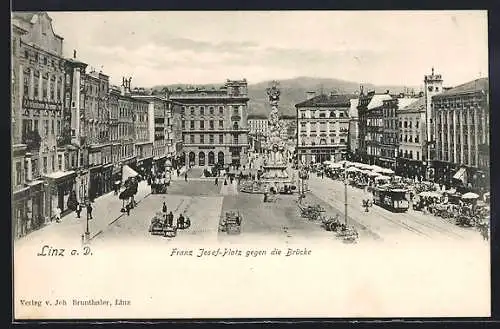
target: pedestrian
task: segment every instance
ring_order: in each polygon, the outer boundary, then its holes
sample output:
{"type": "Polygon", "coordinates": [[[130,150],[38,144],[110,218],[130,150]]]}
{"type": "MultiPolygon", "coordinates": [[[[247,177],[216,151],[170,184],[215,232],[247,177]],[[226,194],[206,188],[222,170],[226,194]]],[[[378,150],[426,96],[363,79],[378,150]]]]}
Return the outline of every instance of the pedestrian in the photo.
{"type": "Polygon", "coordinates": [[[215,185],[218,186],[218,177],[216,177],[215,180],[215,185]]]}
{"type": "Polygon", "coordinates": [[[173,211],[170,211],[167,217],[168,219],[168,226],[173,226],[173,222],[174,216],[172,212],[173,211]]]}
{"type": "Polygon", "coordinates": [[[182,213],[179,216],[177,224],[177,226],[183,228],[184,226],[184,217],[182,213]]]}
{"type": "Polygon", "coordinates": [[[224,185],[227,185],[227,179],[224,180],[224,185]]]}
{"type": "Polygon", "coordinates": [[[324,172],[322,170],[321,175],[322,180],[324,177],[324,172]]]}
{"type": "Polygon", "coordinates": [[[61,219],[61,210],[58,206],[55,211],[55,219],[57,223],[59,223],[61,219]]]}
{"type": "Polygon", "coordinates": [[[92,215],[92,211],[93,209],[91,204],[90,201],[87,205],[86,209],[87,211],[87,219],[93,219],[92,215]]]}
{"type": "Polygon", "coordinates": [[[187,171],[184,175],[185,180],[187,183],[188,178],[187,171]]]}
{"type": "Polygon", "coordinates": [[[165,202],[163,202],[163,206],[162,209],[163,213],[165,213],[166,215],[167,211],[167,206],[165,202]]]}
{"type": "Polygon", "coordinates": [[[80,214],[82,209],[81,206],[81,204],[79,203],[77,203],[76,208],[75,212],[76,211],[77,218],[80,218],[80,214]]]}
{"type": "Polygon", "coordinates": [[[130,214],[130,208],[131,210],[130,204],[127,204],[126,207],[126,211],[128,217],[130,214]]]}

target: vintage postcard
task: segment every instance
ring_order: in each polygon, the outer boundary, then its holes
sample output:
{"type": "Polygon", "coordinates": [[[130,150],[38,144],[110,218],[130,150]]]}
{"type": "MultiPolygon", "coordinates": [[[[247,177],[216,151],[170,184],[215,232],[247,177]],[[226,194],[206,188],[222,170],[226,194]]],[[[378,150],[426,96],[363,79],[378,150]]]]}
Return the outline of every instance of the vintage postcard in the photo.
{"type": "Polygon", "coordinates": [[[11,16],[12,132],[12,185],[13,295],[14,319],[136,319],[368,317],[490,317],[490,196],[488,38],[487,11],[337,11],[45,12],[12,12],[11,16]]]}

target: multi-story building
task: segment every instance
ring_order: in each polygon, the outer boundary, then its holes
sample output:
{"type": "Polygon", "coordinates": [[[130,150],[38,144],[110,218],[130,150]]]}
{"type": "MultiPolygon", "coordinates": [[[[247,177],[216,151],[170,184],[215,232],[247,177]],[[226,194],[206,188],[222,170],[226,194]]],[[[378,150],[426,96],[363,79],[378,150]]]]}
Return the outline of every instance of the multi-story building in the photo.
{"type": "Polygon", "coordinates": [[[172,142],[170,134],[172,129],[171,124],[171,111],[169,103],[166,99],[152,95],[136,95],[132,94],[133,98],[148,102],[148,131],[149,141],[153,143],[153,148],[152,152],[153,156],[153,167],[157,170],[163,171],[165,168],[165,162],[171,151],[172,142]]]}
{"type": "Polygon", "coordinates": [[[173,146],[169,152],[172,153],[172,167],[176,169],[181,167],[185,165],[186,156],[183,150],[183,131],[182,127],[183,115],[183,105],[174,101],[169,100],[169,105],[172,119],[171,120],[171,132],[170,137],[172,141],[173,146]]]}
{"type": "Polygon", "coordinates": [[[268,134],[269,129],[268,122],[268,118],[263,114],[248,114],[248,124],[250,129],[249,132],[249,136],[250,146],[252,150],[260,153],[262,150],[261,146],[265,141],[268,134]]]}
{"type": "Polygon", "coordinates": [[[248,161],[248,151],[249,147],[248,138],[249,127],[247,123],[248,101],[247,80],[227,80],[225,84],[218,89],[190,88],[186,90],[178,89],[171,92],[168,97],[174,101],[182,104],[182,119],[181,123],[183,134],[183,151],[185,155],[185,163],[191,166],[201,166],[212,165],[216,163],[234,165],[232,166],[246,165],[248,161]]]}
{"type": "MultiPolygon", "coordinates": [[[[53,210],[58,207],[65,213],[67,199],[74,186],[75,173],[64,169],[64,152],[58,151],[58,142],[64,122],[65,66],[65,60],[62,55],[63,38],[54,33],[51,19],[45,11],[36,13],[14,13],[12,17],[13,33],[16,39],[14,51],[16,76],[19,82],[16,94],[12,95],[17,99],[13,107],[13,119],[18,121],[14,124],[13,137],[14,142],[21,142],[26,145],[26,152],[22,166],[24,170],[26,183],[30,191],[22,198],[16,198],[14,221],[24,217],[22,226],[29,230],[38,228],[53,214],[53,210]]],[[[21,155],[18,149],[16,159],[20,161],[21,155]]]]}
{"type": "Polygon", "coordinates": [[[122,86],[122,88],[118,100],[118,107],[119,111],[118,122],[118,138],[120,142],[119,155],[120,173],[123,165],[127,165],[136,168],[137,160],[135,153],[135,148],[134,141],[135,137],[134,126],[134,106],[135,100],[131,97],[126,95],[122,86]]]}
{"type": "Polygon", "coordinates": [[[478,190],[487,188],[489,180],[489,153],[484,151],[489,149],[489,78],[480,78],[452,88],[432,97],[436,151],[434,165],[436,182],[448,185],[459,182],[467,187],[471,187],[478,190]]]}
{"type": "Polygon", "coordinates": [[[109,94],[108,99],[108,107],[110,115],[109,136],[110,141],[112,145],[111,157],[111,161],[113,164],[113,168],[112,175],[114,176],[120,172],[121,168],[119,165],[120,157],[120,151],[121,145],[120,145],[119,122],[119,106],[120,88],[116,86],[110,86],[109,94]]]}
{"type": "Polygon", "coordinates": [[[350,99],[352,99],[353,95],[342,95],[334,94],[313,96],[308,92],[309,99],[305,101],[295,105],[297,112],[298,130],[297,147],[298,161],[303,164],[318,163],[328,160],[333,160],[338,161],[345,157],[347,151],[349,120],[350,99]]]}
{"type": "Polygon", "coordinates": [[[348,142],[348,148],[349,156],[352,160],[353,155],[358,153],[359,143],[359,122],[357,106],[358,106],[359,100],[358,98],[354,98],[350,100],[349,119],[348,142]]]}
{"type": "Polygon", "coordinates": [[[401,176],[413,178],[415,177],[426,178],[427,163],[426,145],[426,130],[425,126],[426,120],[426,101],[425,97],[420,97],[415,101],[408,105],[397,110],[398,136],[399,143],[397,164],[396,169],[396,173],[401,176]]]}

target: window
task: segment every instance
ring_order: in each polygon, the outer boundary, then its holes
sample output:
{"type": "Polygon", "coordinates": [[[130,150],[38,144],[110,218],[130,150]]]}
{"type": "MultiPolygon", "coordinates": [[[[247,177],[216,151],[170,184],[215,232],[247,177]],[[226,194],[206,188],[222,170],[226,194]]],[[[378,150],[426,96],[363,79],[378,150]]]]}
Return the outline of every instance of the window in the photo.
{"type": "Polygon", "coordinates": [[[185,120],[183,120],[182,119],[181,124],[182,129],[185,129],[185,120]]]}
{"type": "Polygon", "coordinates": [[[408,126],[408,125],[407,121],[404,121],[404,128],[407,128],[408,126]]]}
{"type": "Polygon", "coordinates": [[[412,121],[409,121],[409,128],[412,128],[412,121]]]}
{"type": "Polygon", "coordinates": [[[22,173],[21,162],[16,162],[16,185],[20,185],[22,181],[22,173]]]}
{"type": "Polygon", "coordinates": [[[186,108],[183,106],[181,109],[181,115],[185,115],[186,114],[185,111],[186,108]]]}
{"type": "Polygon", "coordinates": [[[419,143],[419,136],[418,134],[415,138],[415,143],[419,143]]]}
{"type": "Polygon", "coordinates": [[[330,142],[331,144],[335,144],[335,138],[331,138],[330,142]]]}
{"type": "Polygon", "coordinates": [[[214,122],[215,121],[211,120],[209,122],[209,129],[212,130],[214,129],[214,122]]]}
{"type": "Polygon", "coordinates": [[[51,134],[54,135],[55,133],[55,121],[53,120],[51,120],[51,134]]]}
{"type": "Polygon", "coordinates": [[[219,120],[219,128],[222,129],[223,129],[223,120],[219,120]]]}
{"type": "Polygon", "coordinates": [[[43,173],[47,173],[47,157],[43,157],[43,173]]]}
{"type": "Polygon", "coordinates": [[[417,119],[415,126],[415,128],[417,128],[418,130],[419,126],[419,122],[417,119]]]}
{"type": "Polygon", "coordinates": [[[194,121],[190,121],[190,129],[193,130],[195,129],[195,122],[194,121]]]}
{"type": "Polygon", "coordinates": [[[29,57],[29,52],[26,50],[25,49],[24,56],[27,60],[29,57]]]}
{"type": "Polygon", "coordinates": [[[200,115],[203,116],[204,114],[204,107],[200,107],[200,115]]]}
{"type": "Polygon", "coordinates": [[[315,141],[312,141],[311,145],[314,146],[316,145],[315,141]]]}
{"type": "Polygon", "coordinates": [[[62,164],[63,158],[62,160],[62,155],[58,155],[58,168],[61,172],[62,170],[62,164]]]}
{"type": "Polygon", "coordinates": [[[341,138],[340,141],[340,143],[345,143],[346,142],[344,138],[341,138]]]}
{"type": "Polygon", "coordinates": [[[306,145],[306,144],[304,140],[303,139],[301,143],[303,147],[304,146],[306,145]]]}
{"type": "Polygon", "coordinates": [[[219,114],[222,115],[223,114],[223,110],[224,110],[222,106],[220,106],[219,109],[219,114]]]}
{"type": "Polygon", "coordinates": [[[344,113],[342,112],[340,112],[340,116],[339,114],[340,118],[342,118],[344,117],[344,113]]]}
{"type": "Polygon", "coordinates": [[[214,108],[213,107],[209,107],[209,111],[210,115],[213,115],[214,113],[214,108]]]}
{"type": "Polygon", "coordinates": [[[195,108],[193,107],[191,107],[190,110],[191,115],[194,116],[195,114],[195,108]]]}
{"type": "Polygon", "coordinates": [[[239,139],[238,135],[235,135],[233,140],[234,144],[237,144],[235,145],[239,144],[239,139]]]}
{"type": "Polygon", "coordinates": [[[238,130],[238,122],[233,122],[233,130],[238,130]]]}
{"type": "Polygon", "coordinates": [[[409,158],[412,159],[413,159],[413,151],[410,150],[409,153],[409,158]]]}
{"type": "Polygon", "coordinates": [[[204,135],[200,135],[200,144],[204,144],[204,135]]]}
{"type": "Polygon", "coordinates": [[[320,118],[325,118],[326,116],[327,115],[323,112],[320,112],[319,117],[320,118]]]}
{"type": "Polygon", "coordinates": [[[48,120],[44,120],[44,136],[48,136],[49,132],[49,122],[48,120]]]}
{"type": "Polygon", "coordinates": [[[420,159],[420,154],[418,150],[416,153],[416,159],[419,160],[420,160],[419,157],[420,159]]]}
{"type": "Polygon", "coordinates": [[[222,134],[219,134],[219,144],[223,144],[224,142],[224,138],[222,134]]]}
{"type": "Polygon", "coordinates": [[[399,128],[402,128],[402,121],[399,121],[399,128]]]}
{"type": "Polygon", "coordinates": [[[204,128],[204,121],[200,121],[200,130],[204,130],[205,126],[204,128]]]}
{"type": "Polygon", "coordinates": [[[209,142],[210,144],[214,144],[214,135],[209,135],[209,142]]]}
{"type": "Polygon", "coordinates": [[[193,144],[195,143],[195,136],[194,135],[190,135],[190,143],[193,144]]]}

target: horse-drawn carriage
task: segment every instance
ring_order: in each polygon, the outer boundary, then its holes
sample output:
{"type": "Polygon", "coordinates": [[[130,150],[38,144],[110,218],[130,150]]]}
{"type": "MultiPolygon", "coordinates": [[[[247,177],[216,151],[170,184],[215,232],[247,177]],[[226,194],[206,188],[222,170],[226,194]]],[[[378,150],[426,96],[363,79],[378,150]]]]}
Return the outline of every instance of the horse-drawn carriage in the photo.
{"type": "Polygon", "coordinates": [[[242,217],[240,213],[238,212],[231,211],[225,213],[224,217],[221,218],[219,225],[219,232],[225,232],[230,235],[239,234],[241,233],[241,229],[242,217]]]}
{"type": "Polygon", "coordinates": [[[181,220],[178,219],[176,223],[171,225],[168,221],[167,214],[158,211],[152,219],[149,228],[149,232],[153,235],[158,235],[166,237],[175,237],[177,234],[177,230],[183,230],[189,228],[191,225],[191,220],[188,218],[181,220]]]}
{"type": "Polygon", "coordinates": [[[339,215],[338,214],[334,217],[324,218],[322,221],[322,225],[325,230],[335,232],[341,227],[341,223],[339,219],[339,215]]]}

